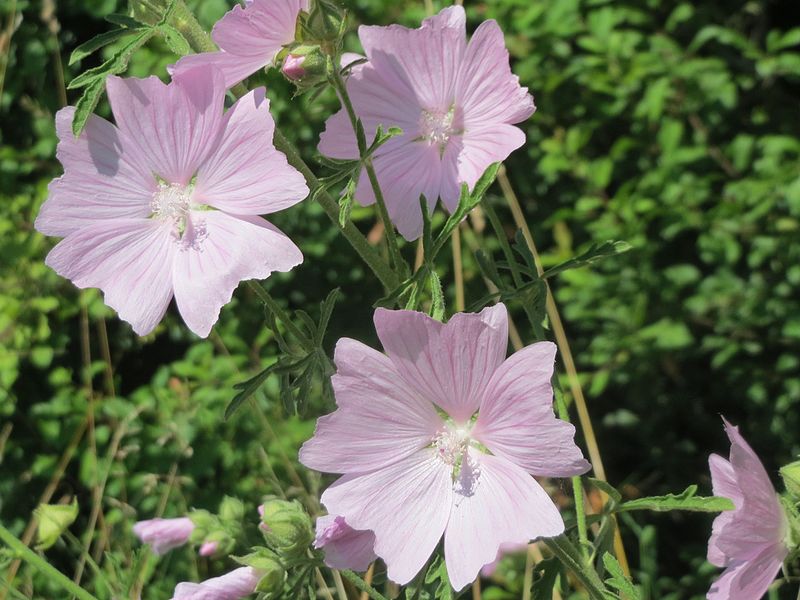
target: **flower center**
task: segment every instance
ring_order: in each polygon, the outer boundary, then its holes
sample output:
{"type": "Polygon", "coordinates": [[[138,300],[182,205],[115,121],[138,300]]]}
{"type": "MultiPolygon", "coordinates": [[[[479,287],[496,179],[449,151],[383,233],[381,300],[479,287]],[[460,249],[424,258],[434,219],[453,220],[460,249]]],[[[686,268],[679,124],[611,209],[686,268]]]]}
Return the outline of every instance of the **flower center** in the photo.
{"type": "Polygon", "coordinates": [[[433,440],[433,445],[436,449],[438,455],[442,461],[446,464],[456,468],[460,465],[462,460],[470,445],[471,439],[469,430],[463,427],[456,427],[448,425],[444,429],[437,433],[433,440]]]}
{"type": "Polygon", "coordinates": [[[154,217],[159,219],[172,221],[175,225],[179,233],[183,233],[186,227],[186,222],[189,210],[192,187],[183,185],[161,182],[158,189],[153,195],[150,205],[154,217]]]}
{"type": "Polygon", "coordinates": [[[437,145],[442,155],[451,137],[459,134],[454,125],[456,113],[456,109],[453,105],[447,112],[423,110],[420,117],[419,128],[420,126],[420,141],[427,141],[429,145],[437,145]]]}

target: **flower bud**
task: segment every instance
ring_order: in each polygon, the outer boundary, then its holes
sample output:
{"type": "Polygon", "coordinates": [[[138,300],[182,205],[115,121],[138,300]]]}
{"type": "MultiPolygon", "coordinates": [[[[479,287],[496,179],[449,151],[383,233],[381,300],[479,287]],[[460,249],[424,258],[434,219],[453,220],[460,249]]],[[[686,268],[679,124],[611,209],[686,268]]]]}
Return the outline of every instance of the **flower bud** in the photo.
{"type": "Polygon", "coordinates": [[[137,522],[133,527],[133,533],[139,538],[142,543],[150,544],[155,554],[160,555],[172,549],[188,542],[194,529],[193,521],[187,517],[180,518],[164,519],[158,518],[137,522]]]}
{"type": "Polygon", "coordinates": [[[780,473],[786,488],[789,493],[796,501],[800,501],[800,461],[796,461],[781,468],[780,473]]]}
{"type": "Polygon", "coordinates": [[[333,42],[339,40],[343,32],[344,12],[335,0],[312,0],[312,5],[308,14],[305,18],[305,28],[310,38],[316,41],[333,42]]]}
{"type": "Polygon", "coordinates": [[[240,500],[226,496],[222,501],[219,508],[219,517],[223,522],[236,523],[241,523],[245,515],[245,509],[243,504],[240,500]]]}
{"type": "Polygon", "coordinates": [[[326,57],[318,46],[310,46],[300,45],[291,49],[284,59],[281,71],[287,79],[293,82],[301,89],[308,89],[327,79],[326,57]]]}
{"type": "Polygon", "coordinates": [[[217,551],[219,546],[219,542],[213,541],[207,541],[202,544],[199,549],[198,552],[199,555],[205,557],[213,556],[217,551]]]}
{"type": "Polygon", "coordinates": [[[308,515],[298,501],[288,501],[275,499],[264,503],[262,517],[262,530],[268,544],[279,553],[289,557],[298,556],[304,553],[314,539],[314,533],[309,515],[308,515]]]}
{"type": "Polygon", "coordinates": [[[37,519],[37,537],[39,550],[45,550],[53,546],[60,537],[75,520],[78,514],[78,508],[77,499],[73,499],[72,503],[68,505],[63,505],[41,504],[35,509],[34,513],[37,519]]]}
{"type": "Polygon", "coordinates": [[[236,561],[253,569],[259,573],[260,578],[255,591],[265,594],[266,600],[279,597],[283,589],[286,576],[286,571],[278,556],[271,551],[265,548],[258,548],[255,552],[243,557],[235,557],[236,561]]]}

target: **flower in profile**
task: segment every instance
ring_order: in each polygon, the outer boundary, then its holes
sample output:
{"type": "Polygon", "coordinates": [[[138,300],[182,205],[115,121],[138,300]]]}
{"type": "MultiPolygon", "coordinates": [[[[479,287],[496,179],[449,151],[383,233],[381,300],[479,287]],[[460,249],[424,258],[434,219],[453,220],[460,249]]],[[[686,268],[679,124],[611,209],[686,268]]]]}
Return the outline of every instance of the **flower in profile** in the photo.
{"type": "MultiPolygon", "coordinates": [[[[362,119],[369,140],[379,125],[401,127],[403,134],[392,139],[379,149],[374,158],[374,164],[391,219],[401,234],[409,241],[418,238],[423,230],[419,197],[424,193],[431,211],[439,198],[451,213],[457,206],[462,182],[472,187],[490,164],[501,161],[525,142],[525,133],[512,125],[527,120],[535,110],[532,97],[511,72],[503,34],[493,19],[482,23],[467,44],[465,12],[461,6],[453,6],[424,21],[420,28],[361,26],[358,33],[369,62],[354,67],[346,85],[357,115],[362,119]]],[[[341,110],[329,119],[318,148],[323,155],[338,159],[358,158],[356,138],[346,112],[341,110]]],[[[363,205],[374,204],[375,198],[367,177],[361,176],[355,198],[363,205]]]]}
{"type": "Polygon", "coordinates": [[[276,56],[284,46],[294,41],[299,11],[308,9],[308,0],[248,0],[245,6],[237,5],[217,22],[212,31],[212,38],[221,51],[191,55],[181,58],[169,71],[174,75],[196,67],[217,67],[223,73],[226,87],[232,87],[257,71],[274,63],[276,56]]]}
{"type": "Polygon", "coordinates": [[[730,456],[728,460],[716,454],[710,456],[709,461],[714,495],[728,498],[733,502],[735,510],[721,513],[714,521],[708,547],[708,561],[726,570],[713,584],[707,595],[708,600],[757,600],[763,596],[774,579],[789,551],[787,544],[789,526],[779,498],[762,463],[735,426],[723,419],[726,432],[731,442],[730,456]]]}
{"type": "Polygon", "coordinates": [[[66,173],[50,184],[49,195],[36,220],[36,228],[44,234],[65,237],[48,255],[46,263],[80,288],[97,287],[104,292],[105,301],[140,335],[150,333],[161,320],[173,295],[179,311],[190,330],[206,337],[240,280],[267,278],[274,271],[288,271],[302,261],[302,253],[286,235],[258,215],[275,212],[301,201],[308,193],[304,179],[272,145],[274,126],[263,87],[250,92],[224,113],[225,87],[220,73],[214,69],[196,69],[177,76],[168,86],[155,77],[144,79],[108,77],[107,87],[116,125],[92,115],[79,139],[70,130],[75,108],[64,108],[55,117],[59,137],[58,156],[66,173]]]}
{"type": "Polygon", "coordinates": [[[263,573],[251,567],[240,567],[224,575],[208,579],[200,583],[182,582],[176,586],[172,600],[238,600],[254,593],[264,575],[263,573]]]}
{"type": "Polygon", "coordinates": [[[565,529],[558,509],[532,475],[567,477],[584,472],[589,468],[574,440],[575,427],[554,417],[551,384],[556,347],[547,341],[533,344],[507,358],[508,320],[505,305],[499,304],[478,314],[460,313],[444,325],[418,312],[377,309],[374,322],[386,355],[348,338],[338,341],[335,353],[337,372],[332,379],[338,410],[319,420],[314,437],[301,448],[300,461],[318,471],[343,474],[321,497],[329,513],[341,517],[353,530],[374,532],[374,553],[386,562],[390,579],[405,585],[420,571],[444,535],[445,560],[451,583],[458,591],[474,580],[482,567],[494,561],[503,544],[523,544],[534,538],[557,536],[565,529]]]}
{"type": "Polygon", "coordinates": [[[183,545],[188,542],[194,528],[193,522],[187,517],[166,519],[158,518],[137,522],[133,527],[133,532],[142,543],[149,544],[156,555],[162,555],[172,549],[183,545]]]}
{"type": "Polygon", "coordinates": [[[373,561],[377,558],[373,550],[375,539],[374,534],[370,531],[357,531],[351,528],[342,516],[327,515],[318,518],[316,524],[315,548],[324,550],[325,556],[325,563],[330,567],[336,569],[347,569],[357,571],[365,571],[373,561]]]}

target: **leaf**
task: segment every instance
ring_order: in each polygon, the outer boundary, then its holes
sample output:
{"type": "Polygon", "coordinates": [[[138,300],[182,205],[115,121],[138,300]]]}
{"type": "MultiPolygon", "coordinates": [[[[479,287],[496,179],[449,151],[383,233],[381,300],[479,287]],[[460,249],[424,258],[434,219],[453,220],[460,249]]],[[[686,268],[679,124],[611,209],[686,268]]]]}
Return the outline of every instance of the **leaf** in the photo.
{"type": "Polygon", "coordinates": [[[697,485],[691,485],[679,494],[672,494],[642,498],[622,503],[617,507],[616,512],[623,512],[635,510],[648,510],[658,512],[665,512],[676,510],[699,512],[721,512],[735,509],[733,502],[730,499],[712,496],[710,497],[696,496],[697,485]]]}
{"type": "Polygon", "coordinates": [[[340,196],[339,203],[339,224],[341,228],[344,228],[350,220],[353,204],[356,185],[355,180],[351,177],[348,181],[343,194],[340,196]]]}
{"type": "Polygon", "coordinates": [[[166,23],[158,26],[159,33],[163,38],[170,49],[179,56],[185,56],[191,52],[191,47],[189,43],[180,31],[170,24],[166,23]]]}
{"type": "Polygon", "coordinates": [[[429,270],[429,283],[431,290],[432,301],[431,314],[432,318],[438,321],[442,321],[445,313],[445,301],[440,279],[434,270],[429,270]]]}
{"type": "Polygon", "coordinates": [[[76,104],[72,125],[72,131],[75,137],[79,136],[92,113],[97,105],[105,87],[105,78],[99,78],[85,89],[81,97],[76,104]]]}
{"type": "Polygon", "coordinates": [[[589,477],[587,480],[592,486],[602,492],[616,503],[620,503],[622,501],[622,497],[621,493],[608,483],[601,480],[589,477]]]}
{"type": "Polygon", "coordinates": [[[534,578],[532,589],[532,596],[533,600],[552,600],[554,588],[558,577],[561,572],[561,563],[557,558],[552,557],[539,562],[536,566],[533,574],[534,578]]]}
{"type": "Polygon", "coordinates": [[[625,574],[621,566],[615,557],[611,554],[607,552],[603,555],[603,563],[606,570],[611,577],[605,580],[607,585],[614,588],[619,591],[626,600],[641,600],[642,597],[639,591],[625,574]]]}
{"type": "Polygon", "coordinates": [[[139,31],[110,58],[99,66],[86,71],[72,80],[68,85],[68,89],[75,89],[94,84],[98,78],[104,79],[109,75],[120,73],[126,69],[132,53],[149,40],[155,33],[155,29],[147,28],[139,31]]]}
{"type": "Polygon", "coordinates": [[[238,392],[227,406],[224,413],[224,419],[227,420],[240,408],[241,404],[256,392],[276,369],[280,363],[275,363],[248,380],[234,385],[234,389],[238,390],[238,392]]]}
{"type": "Polygon", "coordinates": [[[148,24],[137,20],[129,15],[117,13],[113,13],[105,16],[106,21],[124,28],[135,29],[145,26],[144,27],[150,26],[148,24]]]}
{"type": "Polygon", "coordinates": [[[595,243],[586,251],[579,255],[545,271],[542,276],[544,278],[549,278],[564,271],[585,266],[604,258],[617,255],[628,251],[633,247],[626,242],[609,240],[601,243],[595,243]]]}
{"type": "Polygon", "coordinates": [[[71,54],[68,65],[72,65],[105,46],[112,43],[121,38],[135,33],[142,30],[142,27],[124,28],[116,29],[102,33],[75,48],[71,54]]]}

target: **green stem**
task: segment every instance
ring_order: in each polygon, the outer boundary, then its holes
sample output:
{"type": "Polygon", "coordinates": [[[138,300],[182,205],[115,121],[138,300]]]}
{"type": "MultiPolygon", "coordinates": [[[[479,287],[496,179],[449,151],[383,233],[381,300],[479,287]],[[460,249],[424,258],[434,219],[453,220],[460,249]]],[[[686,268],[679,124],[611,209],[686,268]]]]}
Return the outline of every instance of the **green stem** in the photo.
{"type": "Polygon", "coordinates": [[[394,226],[390,218],[384,197],[374,167],[371,157],[366,156],[366,140],[359,139],[358,118],[340,71],[334,66],[330,78],[342,104],[345,108],[352,126],[353,132],[357,139],[359,149],[360,159],[367,173],[375,197],[379,214],[385,230],[387,244],[389,251],[390,267],[396,270],[403,262],[399,249],[394,226]]]}
{"type": "Polygon", "coordinates": [[[548,548],[577,579],[583,584],[592,600],[605,600],[607,599],[605,586],[593,568],[584,564],[579,551],[565,535],[563,535],[553,538],[546,538],[543,541],[548,548]]]}
{"type": "MultiPolygon", "coordinates": [[[[285,154],[289,163],[304,175],[310,189],[331,220],[335,224],[361,258],[379,279],[386,290],[391,291],[399,285],[400,279],[375,248],[371,246],[362,233],[350,221],[343,227],[339,226],[339,211],[337,203],[326,190],[322,189],[322,185],[295,148],[276,127],[273,142],[276,148],[285,154]]],[[[183,0],[177,0],[172,16],[172,23],[186,38],[193,50],[197,52],[212,52],[218,49],[211,38],[198,22],[183,0]]],[[[241,95],[247,90],[241,85],[236,87],[237,95],[241,95]]]]}
{"type": "Polygon", "coordinates": [[[298,341],[306,352],[310,352],[314,350],[313,343],[308,338],[292,321],[290,316],[283,308],[267,291],[260,283],[250,280],[248,285],[278,320],[282,322],[286,328],[298,341]]]}
{"type": "Polygon", "coordinates": [[[389,600],[370,585],[365,582],[361,577],[354,572],[349,570],[341,570],[340,574],[357,588],[361,591],[367,593],[369,597],[375,600],[389,600]]]}
{"type": "Polygon", "coordinates": [[[49,578],[58,585],[80,600],[97,600],[96,598],[78,586],[73,581],[49,564],[45,559],[41,557],[25,545],[10,532],[4,526],[0,525],[0,539],[23,560],[27,562],[34,568],[49,578]]]}

